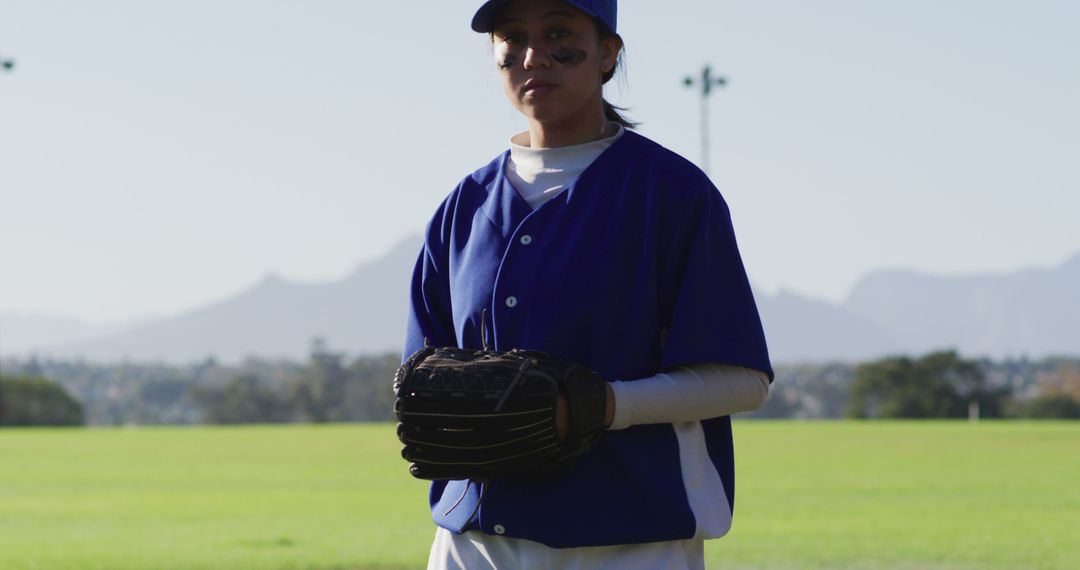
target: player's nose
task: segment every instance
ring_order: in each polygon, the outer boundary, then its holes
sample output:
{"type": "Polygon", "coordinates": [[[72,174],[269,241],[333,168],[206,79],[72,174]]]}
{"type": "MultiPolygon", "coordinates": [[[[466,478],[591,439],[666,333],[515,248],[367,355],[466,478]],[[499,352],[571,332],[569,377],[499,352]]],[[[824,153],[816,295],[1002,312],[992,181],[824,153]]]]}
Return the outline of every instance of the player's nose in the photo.
{"type": "Polygon", "coordinates": [[[547,68],[551,66],[552,62],[550,54],[543,46],[535,45],[529,45],[525,51],[523,64],[526,69],[547,68]]]}

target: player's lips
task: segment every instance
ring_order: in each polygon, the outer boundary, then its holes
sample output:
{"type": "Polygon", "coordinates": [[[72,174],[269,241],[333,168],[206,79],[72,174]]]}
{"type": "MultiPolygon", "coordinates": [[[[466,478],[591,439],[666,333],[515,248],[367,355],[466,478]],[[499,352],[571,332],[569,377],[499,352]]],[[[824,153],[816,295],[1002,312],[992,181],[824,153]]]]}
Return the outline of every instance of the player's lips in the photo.
{"type": "Polygon", "coordinates": [[[532,93],[541,93],[558,86],[555,82],[534,78],[531,79],[527,80],[520,90],[521,95],[532,93]]]}

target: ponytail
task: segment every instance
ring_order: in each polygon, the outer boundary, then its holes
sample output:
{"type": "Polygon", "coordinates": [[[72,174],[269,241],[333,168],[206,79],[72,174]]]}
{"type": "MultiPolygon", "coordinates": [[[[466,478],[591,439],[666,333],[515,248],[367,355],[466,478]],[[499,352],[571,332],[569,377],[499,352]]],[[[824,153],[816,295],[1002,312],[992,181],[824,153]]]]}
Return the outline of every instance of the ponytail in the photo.
{"type": "Polygon", "coordinates": [[[626,110],[626,108],[616,106],[604,99],[602,101],[604,114],[607,121],[616,123],[627,129],[633,129],[639,125],[639,123],[633,122],[626,117],[620,112],[626,110]]]}
{"type": "MultiPolygon", "coordinates": [[[[616,123],[627,129],[634,129],[640,124],[633,121],[623,115],[627,108],[613,105],[604,98],[602,101],[604,116],[607,121],[616,123]]],[[[605,39],[613,36],[619,40],[620,47],[624,45],[621,37],[609,28],[598,18],[594,18],[598,33],[601,39],[605,39]]],[[[621,47],[617,58],[616,65],[611,69],[603,74],[602,79],[602,84],[607,84],[615,75],[617,70],[623,66],[623,53],[626,47],[621,47]]]]}

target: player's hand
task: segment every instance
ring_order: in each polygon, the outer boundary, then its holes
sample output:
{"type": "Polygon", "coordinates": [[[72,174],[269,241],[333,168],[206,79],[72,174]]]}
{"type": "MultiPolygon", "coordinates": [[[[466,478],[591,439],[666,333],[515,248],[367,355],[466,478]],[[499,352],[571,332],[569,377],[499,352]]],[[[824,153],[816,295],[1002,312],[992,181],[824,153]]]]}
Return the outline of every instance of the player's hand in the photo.
{"type": "MultiPolygon", "coordinates": [[[[568,429],[568,412],[566,399],[565,395],[560,394],[556,405],[556,430],[560,440],[565,441],[568,429]]],[[[614,399],[613,390],[610,383],[605,383],[605,402],[604,423],[605,427],[609,427],[613,423],[614,413],[614,399]]]]}

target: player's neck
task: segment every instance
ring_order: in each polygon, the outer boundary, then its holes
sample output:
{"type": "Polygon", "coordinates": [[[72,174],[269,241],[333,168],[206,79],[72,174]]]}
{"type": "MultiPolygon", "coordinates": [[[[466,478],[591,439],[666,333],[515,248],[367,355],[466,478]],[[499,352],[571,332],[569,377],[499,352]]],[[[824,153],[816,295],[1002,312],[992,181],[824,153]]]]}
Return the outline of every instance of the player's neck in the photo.
{"type": "Polygon", "coordinates": [[[527,143],[522,145],[534,148],[555,148],[582,144],[612,136],[617,130],[617,126],[607,121],[602,113],[598,114],[590,113],[584,116],[571,117],[559,122],[546,122],[530,121],[528,132],[529,136],[527,143]]]}

